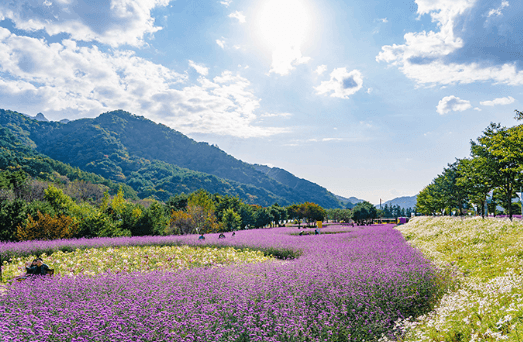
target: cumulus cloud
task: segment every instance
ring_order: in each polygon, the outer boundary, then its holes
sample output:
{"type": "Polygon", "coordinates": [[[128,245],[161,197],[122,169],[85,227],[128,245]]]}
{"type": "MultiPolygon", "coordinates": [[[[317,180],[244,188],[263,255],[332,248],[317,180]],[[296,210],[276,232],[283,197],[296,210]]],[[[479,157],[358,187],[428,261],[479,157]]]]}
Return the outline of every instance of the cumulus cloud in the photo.
{"type": "Polygon", "coordinates": [[[509,96],[508,97],[498,98],[495,99],[490,101],[483,101],[479,103],[483,106],[484,106],[507,105],[512,103],[516,100],[513,97],[509,96]]]}
{"type": "Polygon", "coordinates": [[[227,7],[229,7],[229,6],[232,2],[232,0],[224,0],[219,2],[221,3],[221,4],[227,7]]]}
{"type": "Polygon", "coordinates": [[[441,116],[451,111],[464,111],[472,107],[469,101],[460,99],[459,97],[453,96],[448,96],[440,100],[437,106],[437,111],[441,116]]]}
{"type": "Polygon", "coordinates": [[[327,72],[327,66],[325,65],[321,65],[317,67],[315,71],[318,75],[322,75],[326,70],[327,72]]]}
{"type": "Polygon", "coordinates": [[[506,1],[478,0],[474,1],[466,0],[416,0],[419,15],[430,15],[437,28],[433,31],[409,32],[404,35],[405,44],[384,46],[376,58],[377,62],[386,62],[396,66],[408,77],[419,83],[428,85],[466,83],[485,81],[515,85],[523,85],[523,73],[521,69],[523,42],[517,32],[523,31],[523,23],[520,19],[520,15],[523,10],[523,1],[511,5],[506,1]],[[498,3],[493,8],[493,3],[498,3]]]}
{"type": "Polygon", "coordinates": [[[355,94],[359,90],[363,87],[363,78],[361,72],[357,70],[352,70],[349,73],[345,67],[343,68],[338,68],[333,70],[330,75],[330,80],[321,82],[320,86],[314,88],[318,94],[330,94],[331,97],[335,97],[347,99],[351,95],[355,94]]]}
{"type": "Polygon", "coordinates": [[[168,5],[170,0],[86,0],[64,1],[46,1],[43,5],[40,1],[28,0],[5,0],[0,3],[0,18],[11,19],[18,30],[30,31],[44,30],[51,36],[63,33],[70,35],[71,39],[79,41],[97,41],[114,47],[125,44],[140,46],[144,44],[144,37],[161,29],[162,28],[154,25],[154,20],[151,16],[151,12],[154,8],[168,5]]]}
{"type": "Polygon", "coordinates": [[[132,51],[120,51],[102,52],[96,47],[81,47],[71,40],[50,44],[43,40],[13,34],[6,29],[0,28],[0,79],[0,103],[7,108],[14,108],[29,114],[44,112],[49,119],[67,118],[73,119],[83,117],[94,117],[105,111],[122,108],[131,112],[165,124],[184,133],[212,133],[242,137],[267,136],[285,131],[285,129],[255,126],[253,122],[257,120],[260,101],[249,88],[251,83],[246,79],[229,71],[211,79],[200,76],[197,84],[188,84],[187,76],[138,57],[132,51]]]}
{"type": "Polygon", "coordinates": [[[243,16],[243,13],[239,11],[237,11],[228,15],[230,16],[228,17],[237,19],[240,23],[244,23],[246,22],[246,18],[244,14],[243,16]]]}
{"type": "Polygon", "coordinates": [[[193,68],[197,73],[203,76],[207,76],[208,74],[208,68],[200,64],[197,64],[191,60],[189,60],[189,66],[193,68]]]}

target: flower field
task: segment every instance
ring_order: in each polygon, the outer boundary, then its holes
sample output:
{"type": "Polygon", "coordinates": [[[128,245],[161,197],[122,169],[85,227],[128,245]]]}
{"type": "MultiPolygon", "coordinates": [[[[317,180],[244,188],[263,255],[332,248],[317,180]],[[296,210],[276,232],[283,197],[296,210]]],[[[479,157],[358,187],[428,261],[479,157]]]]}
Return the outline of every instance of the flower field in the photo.
{"type": "MultiPolygon", "coordinates": [[[[124,273],[139,272],[146,273],[158,270],[162,271],[173,271],[198,267],[209,267],[222,266],[237,263],[261,262],[271,259],[259,251],[239,250],[231,247],[225,248],[204,248],[185,246],[126,246],[118,247],[83,249],[78,249],[72,252],[57,251],[49,256],[42,255],[46,264],[58,274],[73,276],[82,274],[94,276],[98,274],[109,273],[124,273]]],[[[25,273],[25,262],[36,258],[36,256],[19,257],[6,264],[3,271],[5,279],[9,279],[19,275],[25,273]]]]}
{"type": "MultiPolygon", "coordinates": [[[[282,341],[371,341],[390,334],[397,319],[425,314],[437,303],[444,289],[444,280],[432,264],[406,243],[402,235],[390,225],[357,228],[347,233],[300,236],[291,235],[297,229],[286,228],[240,231],[235,236],[220,240],[209,234],[204,243],[198,242],[195,236],[176,237],[176,243],[242,248],[249,247],[254,250],[271,251],[285,250],[300,251],[299,258],[284,260],[259,258],[265,262],[231,264],[221,267],[205,267],[166,271],[105,273],[94,276],[80,273],[74,277],[62,276],[18,283],[7,287],[7,292],[0,296],[0,335],[7,341],[282,341]]],[[[107,245],[99,251],[109,250],[107,245]]]]}
{"type": "Polygon", "coordinates": [[[447,217],[443,218],[418,218],[399,228],[410,243],[421,250],[441,268],[451,268],[455,270],[456,288],[445,295],[434,311],[415,320],[407,320],[398,323],[397,331],[407,333],[402,340],[407,341],[523,341],[523,277],[522,273],[523,261],[523,223],[518,220],[511,221],[507,219],[487,218],[471,218],[463,219],[447,217]]]}

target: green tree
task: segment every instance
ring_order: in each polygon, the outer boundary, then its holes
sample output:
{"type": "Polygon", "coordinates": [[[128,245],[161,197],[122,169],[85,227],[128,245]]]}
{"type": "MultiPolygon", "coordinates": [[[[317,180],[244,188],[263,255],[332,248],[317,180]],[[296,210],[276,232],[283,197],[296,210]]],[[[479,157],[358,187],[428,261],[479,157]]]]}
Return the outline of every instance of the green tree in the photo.
{"type": "Polygon", "coordinates": [[[221,223],[224,231],[229,231],[227,232],[238,230],[240,227],[242,222],[241,217],[238,213],[237,213],[231,208],[224,210],[222,217],[221,223]]]}
{"type": "Polygon", "coordinates": [[[468,159],[461,159],[458,167],[460,176],[457,181],[459,185],[465,187],[470,202],[476,205],[482,216],[484,219],[485,211],[486,199],[489,192],[493,187],[493,180],[495,177],[495,172],[487,159],[483,157],[476,157],[468,159]]]}
{"type": "Polygon", "coordinates": [[[63,193],[63,190],[59,189],[50,183],[48,187],[45,191],[44,199],[49,202],[51,206],[56,212],[58,214],[68,215],[70,211],[74,209],[77,205],[71,198],[63,193]]]}
{"type": "Polygon", "coordinates": [[[376,218],[377,218],[377,211],[376,207],[372,204],[366,201],[361,201],[363,202],[358,203],[352,210],[354,220],[361,224],[365,222],[365,221],[372,220],[376,218]]]}
{"type": "Polygon", "coordinates": [[[20,225],[25,225],[27,218],[27,207],[26,202],[20,199],[15,199],[11,201],[0,201],[0,241],[17,241],[17,227],[20,225]]]}
{"type": "Polygon", "coordinates": [[[471,150],[474,157],[480,157],[485,159],[494,172],[492,176],[493,185],[499,189],[503,194],[504,198],[504,207],[508,209],[509,218],[512,219],[512,201],[515,191],[520,187],[523,167],[523,125],[519,125],[511,128],[501,127],[501,125],[492,123],[477,140],[477,142],[472,142],[471,150]]]}
{"type": "Polygon", "coordinates": [[[239,210],[239,214],[241,218],[241,229],[243,229],[247,227],[253,227],[255,222],[254,219],[254,210],[253,206],[246,204],[242,203],[239,210]]]}

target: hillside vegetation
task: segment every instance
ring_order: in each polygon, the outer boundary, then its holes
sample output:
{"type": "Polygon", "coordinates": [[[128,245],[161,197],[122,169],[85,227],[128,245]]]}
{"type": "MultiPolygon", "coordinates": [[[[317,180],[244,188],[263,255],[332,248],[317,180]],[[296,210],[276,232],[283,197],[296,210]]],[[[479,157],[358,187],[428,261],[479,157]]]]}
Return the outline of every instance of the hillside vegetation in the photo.
{"type": "Polygon", "coordinates": [[[24,144],[49,157],[117,182],[122,182],[135,189],[140,198],[152,196],[164,201],[173,195],[183,192],[188,193],[202,188],[210,192],[237,196],[248,203],[266,206],[277,202],[282,205],[311,201],[326,208],[335,208],[341,205],[332,193],[313,183],[302,180],[288,173],[285,178],[285,184],[258,170],[251,165],[238,160],[216,147],[204,142],[197,142],[166,126],[120,110],[102,114],[94,119],[80,119],[66,123],[37,121],[16,112],[0,110],[0,126],[7,128],[24,144]]]}
{"type": "Polygon", "coordinates": [[[465,219],[445,217],[425,217],[414,219],[407,224],[398,228],[409,242],[441,268],[450,268],[454,270],[456,281],[454,290],[445,295],[434,311],[415,320],[410,319],[399,323],[397,331],[399,336],[405,328],[408,332],[401,340],[412,341],[523,341],[523,277],[521,273],[523,262],[523,222],[514,220],[489,218],[485,219],[478,217],[465,219]]]}

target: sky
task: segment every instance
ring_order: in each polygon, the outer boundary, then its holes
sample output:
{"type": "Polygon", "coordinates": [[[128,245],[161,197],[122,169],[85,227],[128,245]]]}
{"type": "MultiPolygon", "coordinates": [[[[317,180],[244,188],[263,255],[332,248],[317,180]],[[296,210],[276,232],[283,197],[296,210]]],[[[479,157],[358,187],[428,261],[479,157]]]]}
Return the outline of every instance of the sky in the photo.
{"type": "Polygon", "coordinates": [[[439,174],[447,164],[470,155],[470,145],[492,121],[513,127],[515,109],[523,110],[523,1],[512,0],[129,0],[1,0],[0,5],[0,107],[32,115],[42,112],[49,120],[95,117],[104,112],[121,109],[166,125],[196,140],[215,144],[231,155],[246,162],[278,167],[323,186],[337,195],[362,198],[373,203],[416,194],[439,174]]]}

